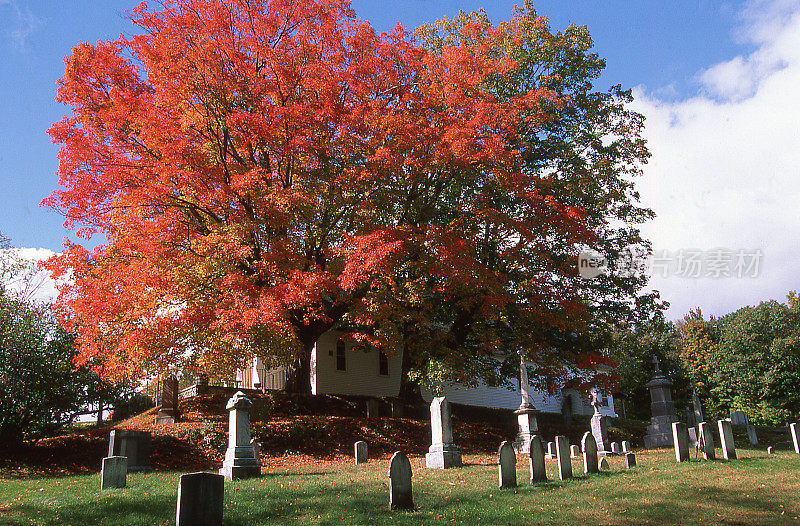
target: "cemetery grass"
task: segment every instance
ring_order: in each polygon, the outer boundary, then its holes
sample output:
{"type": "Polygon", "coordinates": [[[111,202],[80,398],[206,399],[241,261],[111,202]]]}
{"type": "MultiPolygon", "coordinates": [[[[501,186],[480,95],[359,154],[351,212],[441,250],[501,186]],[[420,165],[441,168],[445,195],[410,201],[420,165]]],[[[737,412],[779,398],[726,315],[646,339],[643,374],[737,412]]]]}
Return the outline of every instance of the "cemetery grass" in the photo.
{"type": "MultiPolygon", "coordinates": [[[[693,459],[690,463],[676,464],[672,450],[638,452],[636,469],[625,471],[623,457],[610,457],[610,472],[584,477],[580,460],[572,459],[576,479],[558,482],[555,461],[547,460],[549,482],[530,486],[527,465],[520,456],[517,468],[518,488],[497,490],[498,474],[493,455],[465,455],[466,466],[442,471],[424,469],[424,458],[412,457],[414,502],[418,509],[412,512],[388,510],[387,458],[360,465],[327,462],[269,470],[262,478],[226,483],[224,524],[306,524],[448,524],[452,523],[509,524],[542,523],[654,524],[697,523],[780,524],[797,521],[800,516],[800,477],[800,456],[783,449],[770,457],[761,449],[738,449],[740,460],[703,462],[693,459]]],[[[0,479],[0,524],[174,524],[178,474],[172,471],[128,475],[128,488],[100,493],[98,474],[54,478],[0,479]]]]}

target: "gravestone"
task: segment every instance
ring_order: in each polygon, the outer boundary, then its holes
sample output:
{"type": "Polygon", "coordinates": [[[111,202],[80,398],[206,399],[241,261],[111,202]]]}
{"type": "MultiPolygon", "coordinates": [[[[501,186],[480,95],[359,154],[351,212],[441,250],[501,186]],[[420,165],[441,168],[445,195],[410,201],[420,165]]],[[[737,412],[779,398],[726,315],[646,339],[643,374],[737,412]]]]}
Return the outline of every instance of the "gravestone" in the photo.
{"type": "Polygon", "coordinates": [[[517,417],[518,432],[513,444],[514,450],[520,454],[527,454],[529,451],[531,437],[538,433],[538,429],[537,412],[530,401],[530,389],[526,366],[524,358],[524,354],[520,354],[520,384],[521,402],[519,407],[514,412],[517,417]]]}
{"type": "Polygon", "coordinates": [[[748,423],[746,426],[746,429],[750,445],[754,446],[758,446],[758,440],[756,432],[754,425],[748,423]]]}
{"type": "Polygon", "coordinates": [[[597,444],[593,436],[590,432],[586,432],[582,437],[581,446],[583,453],[584,473],[587,474],[599,472],[597,444]]]}
{"type": "Polygon", "coordinates": [[[698,427],[699,429],[699,434],[698,441],[701,453],[705,460],[715,460],[715,443],[710,423],[705,422],[701,422],[698,427]]]}
{"type": "Polygon", "coordinates": [[[380,401],[374,398],[370,398],[366,400],[366,412],[367,418],[376,418],[380,416],[380,401]]]}
{"type": "Polygon", "coordinates": [[[676,459],[678,463],[690,460],[689,459],[688,436],[686,423],[681,422],[672,422],[673,436],[673,441],[676,459]]]}
{"type": "Polygon", "coordinates": [[[218,474],[199,472],[180,475],[179,479],[176,515],[176,526],[221,526],[223,515],[224,491],[224,477],[218,474]]]}
{"type": "Polygon", "coordinates": [[[161,407],[155,418],[155,424],[170,424],[175,422],[178,415],[177,411],[178,403],[178,381],[173,375],[163,381],[163,385],[161,407]]]}
{"type": "Polygon", "coordinates": [[[357,441],[354,445],[354,450],[355,464],[367,463],[368,459],[368,447],[367,442],[363,441],[357,441]]]}
{"type": "Polygon", "coordinates": [[[547,443],[547,453],[545,457],[547,459],[555,459],[556,457],[556,449],[555,442],[551,442],[553,441],[547,443]]]}
{"type": "Polygon", "coordinates": [[[498,450],[498,459],[497,461],[499,473],[499,489],[509,488],[517,487],[516,466],[516,457],[513,446],[507,441],[503,441],[498,450]]]}
{"type": "Polygon", "coordinates": [[[229,412],[229,433],[228,446],[222,468],[219,469],[219,474],[224,476],[225,480],[234,480],[260,476],[261,472],[260,464],[256,460],[255,453],[251,442],[250,419],[249,413],[252,403],[243,392],[238,391],[227,401],[226,408],[229,412]]]}
{"type": "Polygon", "coordinates": [[[250,442],[251,446],[253,447],[254,457],[257,463],[260,465],[260,461],[261,443],[256,440],[257,439],[252,439],[250,442]]]}
{"type": "Polygon", "coordinates": [[[631,450],[630,442],[626,440],[622,441],[622,452],[625,453],[629,453],[631,450]]]}
{"type": "Polygon", "coordinates": [[[747,415],[744,411],[734,410],[730,410],[730,420],[732,425],[745,426],[749,424],[749,420],[747,415]]]}
{"type": "Polygon", "coordinates": [[[598,466],[600,470],[610,470],[610,468],[608,460],[606,457],[600,457],[599,459],[598,466]]]}
{"type": "Polygon", "coordinates": [[[768,446],[767,449],[767,454],[770,455],[774,454],[774,450],[772,446],[768,446]]]}
{"type": "Polygon", "coordinates": [[[649,389],[651,401],[651,423],[648,427],[648,432],[644,439],[644,448],[651,448],[673,446],[671,425],[676,419],[674,415],[674,405],[671,392],[672,382],[666,378],[660,369],[658,359],[654,356],[654,373],[650,382],[646,385],[649,389]]]}
{"type": "Polygon", "coordinates": [[[599,403],[596,394],[592,393],[592,405],[594,409],[594,413],[591,418],[591,430],[596,442],[598,450],[598,455],[604,455],[611,454],[611,447],[608,436],[608,428],[610,424],[610,417],[601,415],[599,408],[599,403]]]}
{"type": "Polygon", "coordinates": [[[109,445],[107,457],[111,457],[120,456],[127,457],[127,472],[150,471],[149,461],[151,449],[151,436],[150,432],[115,429],[111,431],[109,439],[109,445]]]}
{"type": "Polygon", "coordinates": [[[687,431],[688,433],[688,444],[690,448],[696,448],[698,444],[698,440],[697,429],[694,427],[688,427],[687,431]]]}
{"type": "Polygon", "coordinates": [[[742,426],[746,428],[749,443],[754,446],[758,445],[758,440],[755,428],[749,421],[749,418],[746,412],[737,410],[730,410],[730,421],[733,426],[742,426]]]}
{"type": "Polygon", "coordinates": [[[611,445],[611,453],[614,454],[619,454],[622,452],[620,448],[620,446],[618,442],[612,442],[611,445]]]}
{"type": "Polygon", "coordinates": [[[631,452],[627,452],[629,453],[625,453],[625,465],[626,469],[630,469],[636,466],[636,461],[635,454],[631,452]]]}
{"type": "Polygon", "coordinates": [[[694,421],[694,414],[693,410],[689,407],[688,406],[684,408],[684,415],[687,426],[690,429],[697,425],[694,421]]]}
{"type": "Polygon", "coordinates": [[[461,454],[459,450],[453,442],[449,402],[443,397],[435,397],[432,401],[430,406],[432,433],[432,443],[426,456],[426,467],[434,469],[445,469],[462,465],[461,454]]]}
{"type": "Polygon", "coordinates": [[[544,463],[545,456],[541,438],[537,435],[532,435],[530,443],[529,454],[530,484],[547,481],[547,477],[544,463]]]}
{"type": "Polygon", "coordinates": [[[791,436],[794,450],[796,454],[800,454],[800,429],[797,423],[791,423],[789,426],[791,436]]]}
{"type": "Polygon", "coordinates": [[[518,428],[518,433],[514,443],[514,447],[517,452],[523,454],[528,453],[529,443],[532,436],[538,433],[537,411],[533,409],[518,409],[514,412],[517,416],[518,428]]]}
{"type": "Polygon", "coordinates": [[[569,452],[569,446],[568,437],[561,435],[555,436],[556,454],[558,462],[558,466],[559,478],[562,480],[572,478],[572,467],[569,452]]]}
{"type": "Polygon", "coordinates": [[[734,440],[733,436],[732,427],[730,420],[724,419],[718,421],[718,426],[723,456],[726,460],[732,460],[737,458],[736,455],[734,440]]]}
{"type": "Polygon", "coordinates": [[[127,468],[127,457],[117,456],[103,458],[101,466],[101,490],[112,488],[122,488],[126,487],[127,468]]]}
{"type": "Polygon", "coordinates": [[[389,502],[390,509],[413,509],[414,507],[412,496],[412,472],[410,463],[407,457],[402,452],[396,451],[391,458],[388,472],[389,482],[389,491],[390,495],[389,502]]]}
{"type": "Polygon", "coordinates": [[[571,458],[579,458],[579,457],[581,453],[581,449],[579,446],[575,445],[571,445],[570,448],[570,454],[571,458]]]}

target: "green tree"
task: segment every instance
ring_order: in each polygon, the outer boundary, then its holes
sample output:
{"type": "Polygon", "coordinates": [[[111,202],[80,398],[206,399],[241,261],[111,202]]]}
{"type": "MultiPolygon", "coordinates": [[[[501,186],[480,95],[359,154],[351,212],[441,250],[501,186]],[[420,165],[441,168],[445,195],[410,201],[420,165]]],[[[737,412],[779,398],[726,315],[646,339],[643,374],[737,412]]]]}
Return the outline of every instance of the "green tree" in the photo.
{"type": "Polygon", "coordinates": [[[682,368],[691,384],[691,388],[696,389],[705,411],[709,416],[720,415],[721,408],[719,399],[711,391],[713,383],[711,376],[713,369],[711,363],[712,358],[717,351],[717,343],[719,339],[719,331],[715,317],[705,320],[701,310],[697,308],[692,310],[680,321],[676,325],[679,341],[679,356],[682,368]]]}
{"type": "Polygon", "coordinates": [[[672,323],[664,320],[662,316],[657,315],[643,323],[639,323],[631,328],[619,328],[613,332],[608,352],[616,363],[615,373],[619,376],[619,391],[627,400],[626,407],[628,416],[633,418],[648,419],[650,415],[650,397],[646,384],[651,380],[653,373],[653,359],[658,358],[662,370],[673,383],[673,393],[679,402],[685,399],[687,381],[677,354],[678,336],[672,323]]]}
{"type": "Polygon", "coordinates": [[[778,424],[798,414],[800,405],[800,311],[795,302],[792,307],[776,301],[766,301],[754,307],[744,307],[719,319],[719,341],[709,360],[710,368],[711,392],[724,408],[745,410],[754,421],[778,424]]]}
{"type": "MultiPolygon", "coordinates": [[[[642,135],[644,117],[626,107],[632,100],[631,92],[615,86],[607,91],[597,91],[593,84],[605,67],[605,61],[592,51],[593,43],[586,27],[571,25],[562,32],[554,32],[526,1],[525,7],[515,9],[513,23],[517,29],[498,45],[495,53],[509,53],[517,63],[512,73],[490,79],[490,89],[502,101],[536,89],[547,90],[557,95],[535,107],[537,126],[522,126],[516,137],[525,171],[540,182],[536,189],[544,197],[580,210],[594,235],[585,245],[555,235],[543,240],[537,257],[543,267],[572,268],[572,272],[552,275],[582,308],[562,309],[543,320],[518,316],[527,306],[513,305],[489,324],[474,323],[458,344],[467,348],[488,341],[497,342],[494,353],[506,351],[505,371],[515,371],[516,347],[508,342],[522,343],[540,371],[532,378],[542,380],[562,376],[567,368],[593,354],[599,359],[612,344],[613,331],[644,324],[667,305],[660,302],[657,292],[643,292],[647,274],[617,265],[625,261],[635,263],[650,251],[650,244],[640,236],[638,225],[654,216],[653,211],[640,205],[633,181],[650,155],[642,135]],[[588,248],[604,257],[612,272],[584,280],[576,272],[579,253],[588,248]]],[[[423,47],[433,54],[445,53],[471,39],[470,26],[491,27],[491,22],[482,10],[420,26],[416,34],[423,47]]],[[[423,326],[410,324],[415,332],[456,325],[469,301],[446,301],[434,293],[425,298],[428,304],[439,305],[439,324],[423,326]]],[[[499,260],[506,240],[502,229],[486,231],[482,249],[487,260],[499,260]]],[[[464,360],[453,365],[459,370],[469,369],[490,378],[496,372],[486,360],[466,358],[480,354],[466,351],[464,360]]],[[[441,369],[429,365],[436,362],[435,345],[418,346],[417,362],[424,370],[441,374],[441,369]]],[[[516,203],[505,193],[492,194],[491,208],[513,212],[516,203]]],[[[531,273],[521,267],[513,287],[524,287],[531,273]]],[[[496,380],[514,378],[501,370],[496,380]]],[[[421,337],[425,343],[436,338],[421,337]]],[[[591,382],[603,382],[601,376],[591,382]]]]}
{"type": "Polygon", "coordinates": [[[81,412],[84,399],[85,385],[82,376],[77,374],[71,360],[75,353],[72,337],[56,324],[47,307],[28,304],[3,292],[0,296],[0,441],[7,443],[40,438],[71,422],[81,412]]]}
{"type": "Polygon", "coordinates": [[[27,300],[25,292],[31,290],[25,280],[36,279],[36,273],[32,272],[31,263],[18,258],[8,239],[0,235],[0,336],[0,443],[11,444],[26,440],[34,440],[50,434],[73,421],[80,415],[94,412],[92,406],[99,403],[110,404],[121,396],[120,389],[105,382],[89,366],[76,367],[73,360],[76,355],[73,336],[67,333],[56,321],[48,305],[27,300]],[[15,283],[14,291],[4,286],[7,282],[15,283]]]}

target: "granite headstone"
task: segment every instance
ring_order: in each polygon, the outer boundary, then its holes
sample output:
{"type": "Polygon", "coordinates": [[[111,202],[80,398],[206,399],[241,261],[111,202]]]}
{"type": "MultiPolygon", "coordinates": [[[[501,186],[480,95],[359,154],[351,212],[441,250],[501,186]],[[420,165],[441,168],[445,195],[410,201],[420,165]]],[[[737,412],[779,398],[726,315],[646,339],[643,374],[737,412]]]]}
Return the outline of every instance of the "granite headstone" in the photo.
{"type": "Polygon", "coordinates": [[[516,457],[513,446],[507,441],[503,441],[498,450],[498,460],[497,460],[499,475],[499,489],[517,487],[516,466],[516,457]]]}
{"type": "Polygon", "coordinates": [[[390,492],[389,505],[390,509],[414,509],[412,494],[412,471],[410,463],[404,452],[396,451],[390,459],[390,464],[388,472],[389,482],[389,494],[390,492]]]}
{"type": "Polygon", "coordinates": [[[182,474],[179,478],[176,515],[176,526],[221,526],[223,517],[224,493],[224,476],[217,474],[202,472],[182,474]]]}

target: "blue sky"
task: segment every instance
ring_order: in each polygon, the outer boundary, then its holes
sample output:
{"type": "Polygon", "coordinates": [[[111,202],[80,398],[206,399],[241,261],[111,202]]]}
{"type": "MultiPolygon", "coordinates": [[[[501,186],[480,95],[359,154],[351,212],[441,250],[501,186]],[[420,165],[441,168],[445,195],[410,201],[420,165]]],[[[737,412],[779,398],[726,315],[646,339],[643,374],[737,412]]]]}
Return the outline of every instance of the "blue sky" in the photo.
{"type": "MultiPolygon", "coordinates": [[[[794,276],[799,258],[792,252],[800,240],[800,175],[796,156],[800,111],[793,74],[800,69],[795,45],[800,35],[800,2],[790,0],[728,1],[639,0],[633,1],[548,0],[533,2],[539,14],[549,18],[553,29],[563,29],[570,23],[588,26],[598,53],[607,60],[607,70],[597,85],[602,88],[619,83],[637,93],[636,109],[647,115],[648,137],[654,156],[641,183],[643,198],[660,216],[644,229],[656,247],[675,252],[684,249],[762,250],[763,263],[756,277],[745,279],[654,278],[654,284],[672,304],[671,317],[678,317],[695,305],[717,315],[768,298],[782,299],[787,291],[798,286],[794,276]]],[[[136,30],[124,14],[138,2],[134,0],[37,0],[0,0],[0,217],[0,231],[17,246],[58,251],[66,234],[59,215],[38,205],[56,186],[57,149],[44,131],[67,110],[53,101],[57,79],[63,74],[63,58],[77,42],[110,38],[136,30]]],[[[353,2],[358,16],[368,20],[379,30],[388,30],[398,22],[409,30],[426,21],[484,7],[493,21],[508,20],[515,2],[397,0],[390,2],[361,1],[353,2]]]]}

